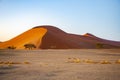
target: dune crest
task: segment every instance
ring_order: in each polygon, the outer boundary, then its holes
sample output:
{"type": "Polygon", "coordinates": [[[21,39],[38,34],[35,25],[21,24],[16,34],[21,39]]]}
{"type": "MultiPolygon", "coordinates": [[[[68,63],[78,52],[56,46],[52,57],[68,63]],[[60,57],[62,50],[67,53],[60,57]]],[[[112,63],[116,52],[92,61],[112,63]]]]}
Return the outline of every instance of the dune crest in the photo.
{"type": "Polygon", "coordinates": [[[87,33],[82,36],[91,37],[97,37],[89,33],[87,33]]]}
{"type": "Polygon", "coordinates": [[[94,49],[99,47],[104,48],[120,48],[120,42],[107,40],[103,39],[100,38],[93,35],[89,33],[87,33],[83,35],[70,34],[65,32],[58,28],[53,26],[48,25],[44,25],[42,26],[37,26],[23,33],[12,39],[5,42],[0,43],[0,49],[3,49],[8,47],[9,46],[15,46],[17,50],[18,49],[24,49],[24,45],[30,43],[30,44],[34,44],[36,47],[36,49],[94,49]]]}

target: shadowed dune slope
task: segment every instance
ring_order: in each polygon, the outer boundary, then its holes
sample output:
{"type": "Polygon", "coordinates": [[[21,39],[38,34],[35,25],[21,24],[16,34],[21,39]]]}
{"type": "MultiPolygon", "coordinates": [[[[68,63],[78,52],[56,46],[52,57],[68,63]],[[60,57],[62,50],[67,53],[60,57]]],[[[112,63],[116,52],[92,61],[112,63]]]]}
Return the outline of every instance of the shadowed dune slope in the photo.
{"type": "Polygon", "coordinates": [[[37,48],[38,49],[82,49],[80,48],[88,49],[92,49],[96,48],[97,43],[98,44],[102,44],[103,45],[102,48],[120,48],[120,42],[107,40],[99,38],[89,33],[83,34],[85,35],[80,35],[70,34],[63,31],[58,28],[54,27],[55,26],[44,25],[42,26],[38,26],[31,29],[12,39],[8,41],[0,43],[0,48],[5,48],[9,46],[14,46],[18,49],[24,49],[24,45],[28,43],[30,43],[34,44],[37,48]]]}
{"type": "Polygon", "coordinates": [[[96,44],[101,43],[99,44],[104,44],[103,47],[104,48],[120,48],[120,42],[115,41],[111,41],[99,38],[89,33],[85,33],[87,34],[87,36],[83,35],[79,35],[71,34],[65,32],[55,27],[51,26],[39,26],[35,28],[38,28],[43,27],[47,29],[47,31],[42,40],[42,42],[40,46],[39,47],[39,48],[46,49],[52,49],[50,48],[57,49],[79,49],[84,48],[86,49],[87,48],[89,49],[94,48],[92,49],[96,48],[96,44]]]}

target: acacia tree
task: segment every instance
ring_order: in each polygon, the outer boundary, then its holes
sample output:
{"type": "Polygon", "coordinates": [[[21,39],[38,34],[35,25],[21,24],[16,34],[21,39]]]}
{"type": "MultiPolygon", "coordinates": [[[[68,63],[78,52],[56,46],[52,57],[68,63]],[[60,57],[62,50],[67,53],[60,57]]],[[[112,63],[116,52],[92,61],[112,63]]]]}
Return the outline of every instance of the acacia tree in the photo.
{"type": "Polygon", "coordinates": [[[37,47],[33,44],[26,44],[24,45],[25,49],[29,49],[30,50],[34,48],[35,48],[37,47]]]}

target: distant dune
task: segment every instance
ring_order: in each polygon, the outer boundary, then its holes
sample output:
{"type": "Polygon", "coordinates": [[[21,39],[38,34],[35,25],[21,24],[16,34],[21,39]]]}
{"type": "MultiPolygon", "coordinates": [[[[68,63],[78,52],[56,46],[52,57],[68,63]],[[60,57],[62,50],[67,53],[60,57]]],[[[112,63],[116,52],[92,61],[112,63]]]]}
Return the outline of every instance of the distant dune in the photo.
{"type": "Polygon", "coordinates": [[[24,46],[26,44],[34,44],[36,47],[36,49],[87,49],[104,48],[120,48],[120,42],[107,40],[99,38],[89,33],[87,33],[83,35],[79,35],[67,33],[53,26],[45,25],[43,26],[38,26],[31,29],[23,33],[12,39],[5,42],[0,43],[0,49],[3,49],[8,47],[9,46],[13,46],[17,48],[15,49],[25,49],[24,46]]]}

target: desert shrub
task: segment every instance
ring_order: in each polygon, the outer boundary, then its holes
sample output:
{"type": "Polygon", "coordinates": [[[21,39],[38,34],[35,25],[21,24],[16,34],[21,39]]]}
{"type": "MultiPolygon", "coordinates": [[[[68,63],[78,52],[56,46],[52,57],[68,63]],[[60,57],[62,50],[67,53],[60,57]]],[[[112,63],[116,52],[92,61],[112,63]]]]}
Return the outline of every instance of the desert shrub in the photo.
{"type": "Polygon", "coordinates": [[[16,47],[12,46],[8,46],[7,49],[16,49],[16,47]]]}
{"type": "Polygon", "coordinates": [[[25,61],[24,64],[30,64],[30,62],[25,61]]]}
{"type": "Polygon", "coordinates": [[[111,64],[111,62],[107,60],[104,60],[99,63],[103,64],[111,64]]]}
{"type": "Polygon", "coordinates": [[[90,59],[85,59],[87,60],[83,60],[83,62],[88,63],[96,63],[94,61],[90,59]]]}
{"type": "Polygon", "coordinates": [[[4,64],[11,64],[9,63],[11,62],[8,61],[4,62],[4,64]]]}
{"type": "Polygon", "coordinates": [[[9,64],[22,64],[19,62],[9,62],[9,64]]]}
{"type": "Polygon", "coordinates": [[[67,58],[69,59],[65,62],[72,63],[80,63],[82,61],[78,58],[67,58]]]}
{"type": "Polygon", "coordinates": [[[80,63],[82,61],[78,58],[77,58],[73,60],[75,64],[76,63],[80,63]]]}
{"type": "Polygon", "coordinates": [[[37,47],[33,44],[26,44],[24,45],[25,49],[29,49],[30,50],[34,48],[35,48],[37,47]]]}
{"type": "Polygon", "coordinates": [[[120,64],[120,59],[117,59],[119,60],[115,60],[117,61],[114,63],[119,64],[120,64]]]}
{"type": "Polygon", "coordinates": [[[1,61],[0,60],[0,64],[3,64],[5,62],[1,61]]]}
{"type": "Polygon", "coordinates": [[[96,48],[100,49],[103,48],[104,44],[100,43],[96,43],[96,48]]]}
{"type": "Polygon", "coordinates": [[[12,64],[8,64],[8,67],[12,67],[13,65],[12,64]]]}

